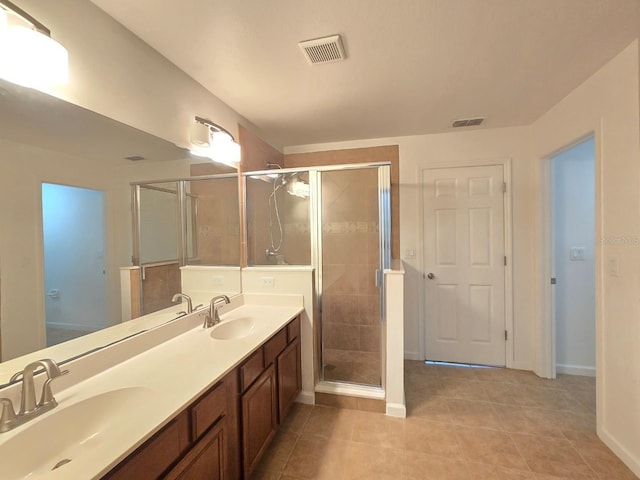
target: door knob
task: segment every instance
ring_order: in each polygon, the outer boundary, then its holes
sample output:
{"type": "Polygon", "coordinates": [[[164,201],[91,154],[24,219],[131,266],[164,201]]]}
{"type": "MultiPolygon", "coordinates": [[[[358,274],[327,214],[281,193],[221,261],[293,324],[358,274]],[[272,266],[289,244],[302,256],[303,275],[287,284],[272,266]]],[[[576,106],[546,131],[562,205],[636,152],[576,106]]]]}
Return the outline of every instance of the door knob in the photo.
{"type": "Polygon", "coordinates": [[[433,280],[435,277],[436,276],[432,273],[428,273],[427,278],[431,280],[433,280]]]}

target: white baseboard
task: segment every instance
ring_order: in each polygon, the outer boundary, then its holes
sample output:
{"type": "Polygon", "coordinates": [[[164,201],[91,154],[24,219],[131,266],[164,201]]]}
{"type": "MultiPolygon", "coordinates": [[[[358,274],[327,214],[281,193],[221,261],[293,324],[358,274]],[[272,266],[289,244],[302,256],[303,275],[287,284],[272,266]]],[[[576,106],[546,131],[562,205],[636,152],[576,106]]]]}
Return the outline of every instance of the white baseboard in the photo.
{"type": "Polygon", "coordinates": [[[640,477],[640,459],[635,456],[619,443],[616,439],[603,429],[598,432],[601,439],[626,465],[636,476],[640,477]]]}
{"type": "Polygon", "coordinates": [[[572,365],[562,365],[558,364],[556,367],[556,373],[561,374],[578,375],[583,376],[596,377],[596,371],[595,367],[582,366],[572,365]]]}
{"type": "Polygon", "coordinates": [[[303,390],[299,394],[296,399],[297,404],[298,403],[310,405],[315,405],[315,392],[311,391],[307,391],[303,390]]]}
{"type": "Polygon", "coordinates": [[[404,358],[407,360],[418,360],[416,361],[425,360],[419,357],[421,357],[419,353],[420,352],[413,352],[405,351],[404,354],[404,358]]]}
{"type": "Polygon", "coordinates": [[[531,371],[533,370],[532,366],[530,362],[522,361],[514,361],[511,365],[507,367],[512,369],[521,370],[531,371]]]}
{"type": "Polygon", "coordinates": [[[386,403],[386,415],[388,416],[402,418],[406,418],[406,407],[404,404],[394,403],[386,403]]]}

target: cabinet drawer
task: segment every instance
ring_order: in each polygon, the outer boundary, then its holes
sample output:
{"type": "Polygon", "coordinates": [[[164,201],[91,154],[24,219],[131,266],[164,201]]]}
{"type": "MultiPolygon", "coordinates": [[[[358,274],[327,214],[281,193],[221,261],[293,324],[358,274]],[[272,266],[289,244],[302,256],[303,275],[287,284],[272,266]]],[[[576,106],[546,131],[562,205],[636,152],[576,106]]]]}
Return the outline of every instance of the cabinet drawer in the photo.
{"type": "Polygon", "coordinates": [[[142,446],[122,463],[111,473],[105,477],[109,480],[157,479],[189,448],[188,418],[185,411],[142,446]]]}
{"type": "Polygon", "coordinates": [[[226,392],[225,383],[223,382],[216,386],[195,403],[191,410],[193,438],[196,439],[203,435],[213,424],[225,414],[226,408],[226,392]]]}
{"type": "Polygon", "coordinates": [[[263,354],[263,348],[261,347],[248,358],[240,368],[240,377],[241,391],[245,391],[255,380],[260,375],[264,369],[263,354]]]}
{"type": "Polygon", "coordinates": [[[299,337],[300,335],[300,317],[298,316],[288,324],[287,329],[287,330],[288,343],[291,343],[294,339],[299,337]]]}
{"type": "Polygon", "coordinates": [[[264,349],[264,362],[265,366],[267,366],[274,362],[275,359],[282,350],[286,347],[287,343],[287,329],[286,327],[281,330],[265,344],[264,349]]]}

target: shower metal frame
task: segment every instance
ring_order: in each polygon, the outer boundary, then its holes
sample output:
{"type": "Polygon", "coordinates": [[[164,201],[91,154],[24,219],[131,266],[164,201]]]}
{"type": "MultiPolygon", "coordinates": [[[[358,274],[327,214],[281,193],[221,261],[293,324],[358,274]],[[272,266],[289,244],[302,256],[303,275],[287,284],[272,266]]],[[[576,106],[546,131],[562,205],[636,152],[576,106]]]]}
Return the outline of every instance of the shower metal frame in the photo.
{"type": "MultiPolygon", "coordinates": [[[[321,384],[342,387],[355,387],[376,392],[384,391],[386,384],[386,331],[384,270],[391,268],[391,215],[390,198],[391,176],[390,172],[391,162],[372,162],[367,163],[285,168],[246,172],[242,172],[243,186],[243,202],[247,210],[247,178],[271,175],[283,175],[297,173],[305,173],[309,174],[310,193],[309,209],[311,252],[311,265],[314,269],[315,281],[315,310],[314,337],[315,355],[316,379],[321,384]],[[379,304],[381,381],[379,386],[345,381],[324,380],[324,372],[323,363],[324,351],[322,325],[323,276],[322,261],[322,184],[321,173],[331,171],[362,170],[376,168],[378,173],[378,193],[379,267],[376,272],[376,284],[379,288],[380,300],[379,304]]],[[[244,247],[248,249],[248,228],[244,228],[244,247]]],[[[266,264],[259,267],[277,267],[278,266],[266,264]]],[[[248,227],[247,219],[245,214],[245,226],[248,227]]]]}
{"type": "MultiPolygon", "coordinates": [[[[237,173],[227,173],[225,174],[205,175],[196,177],[163,179],[131,182],[132,218],[133,247],[132,264],[135,266],[141,266],[140,261],[140,188],[149,185],[164,183],[175,183],[178,203],[177,212],[177,224],[179,228],[177,242],[178,247],[176,252],[178,261],[180,266],[188,265],[189,256],[188,255],[187,216],[192,213],[188,211],[186,197],[191,195],[186,193],[186,182],[232,178],[237,179],[237,173]]],[[[197,243],[197,235],[195,241],[197,243]]]]}

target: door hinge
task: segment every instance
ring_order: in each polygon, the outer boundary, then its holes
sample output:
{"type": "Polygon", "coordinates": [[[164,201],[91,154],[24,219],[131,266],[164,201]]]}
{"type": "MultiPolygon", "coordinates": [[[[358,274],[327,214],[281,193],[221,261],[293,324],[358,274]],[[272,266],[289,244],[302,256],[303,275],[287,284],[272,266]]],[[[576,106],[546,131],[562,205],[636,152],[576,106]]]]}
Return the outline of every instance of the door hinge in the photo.
{"type": "Polygon", "coordinates": [[[508,339],[508,332],[506,329],[504,333],[505,339],[506,342],[508,339]]]}
{"type": "Polygon", "coordinates": [[[550,281],[551,285],[555,285],[557,283],[557,279],[552,277],[550,281]]]}
{"type": "Polygon", "coordinates": [[[507,256],[504,256],[504,266],[507,266],[507,256]]]}
{"type": "Polygon", "coordinates": [[[503,193],[505,193],[507,192],[507,183],[505,182],[503,182],[503,187],[502,185],[503,193]]]}

